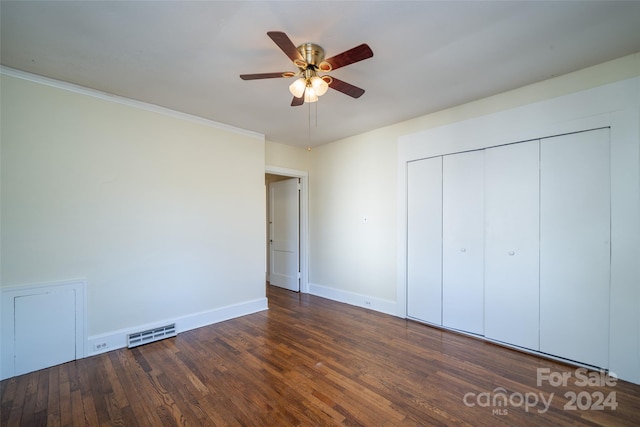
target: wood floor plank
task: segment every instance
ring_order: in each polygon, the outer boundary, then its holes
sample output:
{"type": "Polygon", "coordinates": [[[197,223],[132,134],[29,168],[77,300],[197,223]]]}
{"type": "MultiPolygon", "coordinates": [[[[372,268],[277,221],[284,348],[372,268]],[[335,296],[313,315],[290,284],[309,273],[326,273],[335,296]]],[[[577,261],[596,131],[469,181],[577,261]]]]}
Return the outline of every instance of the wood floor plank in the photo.
{"type": "MultiPolygon", "coordinates": [[[[26,396],[26,392],[28,381],[26,378],[28,376],[24,375],[18,378],[14,378],[4,381],[18,380],[13,399],[11,402],[11,406],[7,406],[8,411],[7,424],[9,426],[16,426],[21,425],[22,414],[26,396]]],[[[2,420],[4,421],[5,417],[3,415],[2,420]]]]}
{"type": "Polygon", "coordinates": [[[24,396],[25,396],[22,411],[21,423],[25,425],[34,425],[35,423],[36,411],[35,413],[38,382],[38,377],[42,371],[38,371],[26,374],[26,380],[27,384],[24,396]]]}
{"type": "MultiPolygon", "coordinates": [[[[59,407],[55,405],[56,398],[52,398],[52,403],[48,410],[48,418],[51,414],[52,421],[51,425],[54,425],[59,416],[59,422],[61,426],[67,426],[72,425],[72,414],[71,391],[71,387],[69,382],[68,367],[73,363],[64,363],[66,364],[56,366],[50,369],[58,372],[59,385],[58,394],[59,407]]],[[[56,390],[50,389],[52,393],[56,394],[56,390]]]]}
{"type": "Polygon", "coordinates": [[[48,394],[44,397],[48,400],[44,409],[47,416],[47,425],[56,426],[60,425],[60,367],[54,367],[57,368],[48,370],[49,381],[48,394]]]}
{"type": "Polygon", "coordinates": [[[0,426],[46,425],[51,426],[173,426],[196,425],[227,426],[521,426],[640,426],[640,386],[619,380],[615,386],[580,386],[575,384],[575,367],[523,353],[433,327],[316,297],[269,287],[269,310],[181,333],[177,337],[131,349],[121,349],[0,382],[0,426]],[[599,396],[613,393],[618,407],[599,410],[572,408],[576,402],[583,405],[599,396]],[[537,384],[538,369],[573,376],[567,385],[537,384]],[[549,398],[548,407],[540,400],[524,405],[525,399],[549,398]],[[572,394],[583,400],[571,399],[572,394]]]}
{"type": "Polygon", "coordinates": [[[70,392],[71,420],[72,425],[76,423],[81,424],[86,424],[87,419],[91,419],[95,423],[92,425],[98,425],[97,420],[94,415],[94,411],[87,407],[87,413],[85,413],[85,410],[81,391],[78,388],[70,392]]]}

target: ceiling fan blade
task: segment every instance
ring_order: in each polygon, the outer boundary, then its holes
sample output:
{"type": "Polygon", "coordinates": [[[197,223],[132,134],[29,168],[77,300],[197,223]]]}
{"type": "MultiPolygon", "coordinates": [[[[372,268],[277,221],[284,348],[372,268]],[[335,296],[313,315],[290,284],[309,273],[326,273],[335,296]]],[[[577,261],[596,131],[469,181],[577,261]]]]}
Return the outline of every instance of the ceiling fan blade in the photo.
{"type": "Polygon", "coordinates": [[[266,33],[276,44],[292,61],[301,60],[303,59],[296,47],[286,34],[283,32],[275,31],[271,31],[266,33]]]}
{"type": "Polygon", "coordinates": [[[331,65],[331,69],[334,70],[351,64],[357,62],[367,59],[373,56],[373,52],[367,44],[362,44],[330,58],[323,60],[331,65]]]}
{"type": "Polygon", "coordinates": [[[304,95],[303,97],[297,98],[298,97],[293,97],[291,104],[291,106],[299,106],[304,104],[304,95]]]}
{"type": "Polygon", "coordinates": [[[286,78],[291,77],[296,74],[289,72],[273,72],[271,73],[244,74],[240,75],[240,79],[245,80],[266,79],[271,78],[286,78]]]}
{"type": "Polygon", "coordinates": [[[333,89],[343,93],[354,98],[358,98],[364,94],[365,90],[345,82],[338,79],[333,76],[330,84],[329,82],[329,87],[333,89]]]}

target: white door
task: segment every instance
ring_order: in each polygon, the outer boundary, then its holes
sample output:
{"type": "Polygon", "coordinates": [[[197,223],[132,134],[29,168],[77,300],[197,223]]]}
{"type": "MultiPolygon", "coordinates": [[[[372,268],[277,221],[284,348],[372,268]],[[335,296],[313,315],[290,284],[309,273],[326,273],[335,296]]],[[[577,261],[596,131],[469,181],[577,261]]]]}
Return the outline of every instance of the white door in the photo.
{"type": "Polygon", "coordinates": [[[19,375],[70,361],[76,359],[76,296],[74,290],[65,289],[44,293],[22,296],[14,298],[15,358],[15,375],[19,375]]]}
{"type": "Polygon", "coordinates": [[[610,168],[609,130],[604,129],[550,138],[541,140],[540,236],[540,351],[600,367],[608,367],[609,320],[610,249],[610,168]]]}
{"type": "Polygon", "coordinates": [[[270,243],[270,267],[269,278],[270,284],[299,292],[299,183],[297,178],[287,179],[287,180],[270,183],[269,190],[270,200],[269,229],[270,243]]]}
{"type": "Polygon", "coordinates": [[[443,326],[482,335],[484,323],[483,283],[484,259],[484,151],[471,152],[445,156],[443,161],[443,326]]]}
{"type": "Polygon", "coordinates": [[[408,163],[408,190],[407,199],[408,203],[407,244],[407,313],[409,317],[437,324],[442,324],[442,157],[438,157],[408,163]]]}
{"type": "Polygon", "coordinates": [[[529,141],[485,150],[485,336],[490,338],[535,350],[539,350],[539,141],[529,141]]]}

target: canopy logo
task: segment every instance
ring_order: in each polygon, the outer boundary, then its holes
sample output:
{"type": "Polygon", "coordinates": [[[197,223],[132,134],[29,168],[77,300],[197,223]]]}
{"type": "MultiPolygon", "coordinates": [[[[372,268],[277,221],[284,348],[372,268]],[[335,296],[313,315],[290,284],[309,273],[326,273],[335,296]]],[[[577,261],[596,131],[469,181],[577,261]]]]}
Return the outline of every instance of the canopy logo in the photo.
{"type": "Polygon", "coordinates": [[[542,407],[537,409],[537,412],[542,414],[547,412],[554,396],[554,392],[550,394],[547,399],[543,393],[536,393],[532,392],[522,393],[516,392],[508,394],[506,389],[502,387],[498,387],[491,392],[484,392],[477,394],[470,392],[465,394],[463,398],[463,403],[468,407],[472,407],[476,406],[483,407],[491,407],[493,415],[508,415],[508,407],[523,407],[527,413],[532,408],[537,408],[540,402],[542,407]]]}

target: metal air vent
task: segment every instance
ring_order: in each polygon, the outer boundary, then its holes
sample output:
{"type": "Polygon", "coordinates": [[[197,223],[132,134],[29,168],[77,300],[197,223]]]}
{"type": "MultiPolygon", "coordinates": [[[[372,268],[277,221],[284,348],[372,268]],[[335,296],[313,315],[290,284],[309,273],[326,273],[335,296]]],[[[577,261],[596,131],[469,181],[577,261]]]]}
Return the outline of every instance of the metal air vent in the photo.
{"type": "Polygon", "coordinates": [[[133,333],[127,336],[127,342],[128,348],[132,348],[141,345],[167,338],[172,337],[177,335],[175,324],[173,324],[164,326],[145,331],[133,333]]]}

